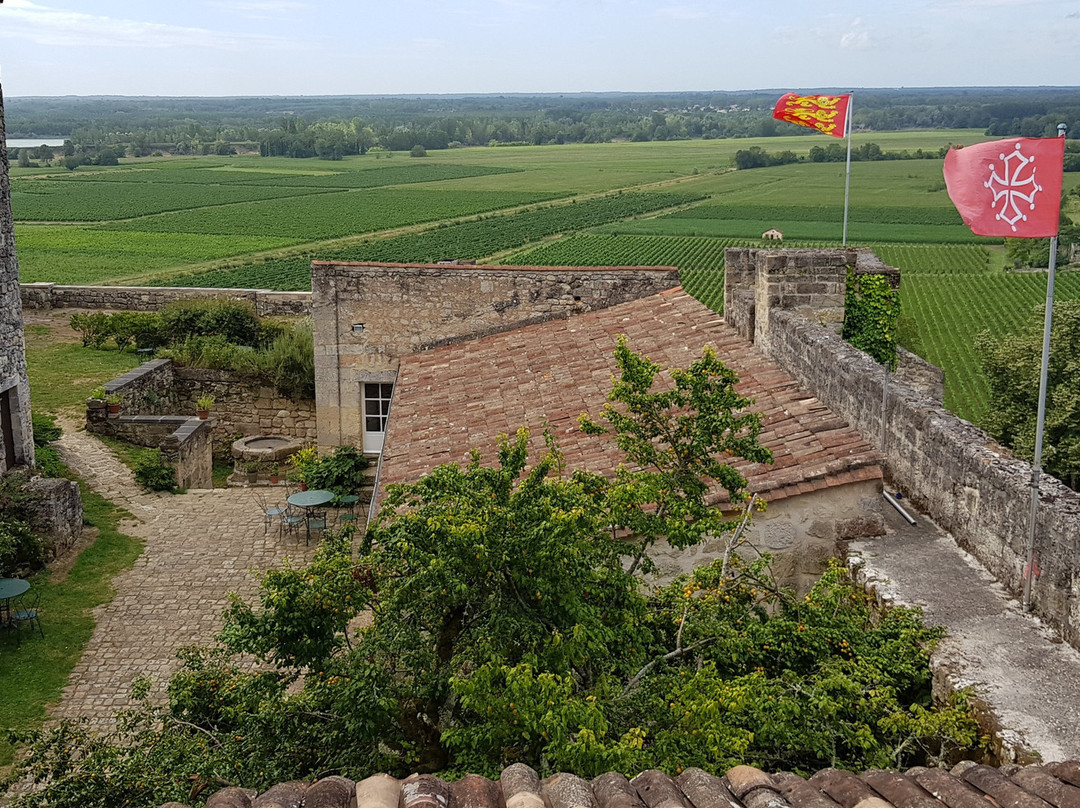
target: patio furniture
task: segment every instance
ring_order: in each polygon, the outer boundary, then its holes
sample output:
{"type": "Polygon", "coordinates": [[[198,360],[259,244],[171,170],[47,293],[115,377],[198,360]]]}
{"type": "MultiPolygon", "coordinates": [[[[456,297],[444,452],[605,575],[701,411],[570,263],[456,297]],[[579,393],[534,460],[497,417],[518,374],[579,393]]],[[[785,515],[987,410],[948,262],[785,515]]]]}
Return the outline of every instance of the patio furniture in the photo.
{"type": "Polygon", "coordinates": [[[7,628],[14,627],[12,615],[13,609],[13,604],[17,602],[17,599],[29,590],[30,586],[28,581],[16,578],[2,578],[0,582],[0,627],[7,628]]]}
{"type": "Polygon", "coordinates": [[[43,640],[44,634],[39,614],[39,609],[41,590],[35,589],[28,604],[25,597],[20,597],[16,602],[16,608],[10,617],[16,632],[17,640],[21,645],[21,624],[28,624],[32,630],[35,622],[43,640]]]}
{"type": "Polygon", "coordinates": [[[307,515],[305,522],[307,530],[307,537],[310,538],[311,531],[316,530],[321,532],[326,530],[327,524],[327,511],[310,510],[307,515]]]}
{"type": "Polygon", "coordinates": [[[281,520],[279,528],[279,533],[282,531],[291,533],[299,530],[300,526],[305,524],[306,520],[305,512],[302,508],[298,508],[291,506],[287,506],[285,513],[281,516],[281,520]]]}
{"type": "Polygon", "coordinates": [[[260,492],[256,492],[255,498],[263,512],[264,522],[264,536],[268,533],[269,528],[276,520],[279,524],[279,534],[280,532],[280,522],[288,507],[284,505],[271,505],[268,497],[260,492]]]}
{"type": "Polygon", "coordinates": [[[347,509],[345,513],[339,514],[337,518],[339,523],[351,523],[357,521],[357,516],[355,512],[355,507],[360,498],[356,495],[351,494],[338,497],[336,503],[342,508],[347,509]]]}
{"type": "MultiPolygon", "coordinates": [[[[288,505],[304,509],[305,515],[306,543],[310,541],[311,523],[315,509],[328,504],[337,496],[331,491],[323,489],[317,489],[294,493],[287,498],[288,505]]],[[[325,520],[326,514],[325,509],[322,514],[323,527],[318,529],[325,529],[325,520]]]]}

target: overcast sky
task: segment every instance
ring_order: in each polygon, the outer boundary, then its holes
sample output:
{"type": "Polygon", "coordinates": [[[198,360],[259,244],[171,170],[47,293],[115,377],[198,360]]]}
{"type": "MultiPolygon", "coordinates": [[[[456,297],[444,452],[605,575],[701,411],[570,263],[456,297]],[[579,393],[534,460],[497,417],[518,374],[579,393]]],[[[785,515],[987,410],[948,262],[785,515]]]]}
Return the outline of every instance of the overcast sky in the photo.
{"type": "Polygon", "coordinates": [[[0,8],[0,77],[5,95],[280,95],[719,90],[770,88],[793,89],[962,85],[1074,85],[1080,82],[1080,0],[739,0],[674,0],[342,0],[4,0],[0,8]]]}

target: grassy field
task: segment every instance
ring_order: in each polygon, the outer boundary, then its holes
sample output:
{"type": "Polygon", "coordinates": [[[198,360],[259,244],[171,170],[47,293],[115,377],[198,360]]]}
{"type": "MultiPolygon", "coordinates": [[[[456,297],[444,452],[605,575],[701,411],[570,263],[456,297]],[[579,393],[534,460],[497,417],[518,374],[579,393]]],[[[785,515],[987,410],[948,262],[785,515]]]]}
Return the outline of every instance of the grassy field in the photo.
{"type": "MultiPolygon", "coordinates": [[[[13,168],[13,195],[22,278],[26,281],[307,289],[310,260],[428,261],[457,259],[519,264],[662,264],[681,267],[687,288],[718,308],[721,302],[723,249],[735,245],[758,246],[761,232],[774,226],[785,232],[785,246],[839,246],[842,230],[845,166],[837,163],[808,163],[741,171],[731,170],[735,152],[755,146],[806,153],[823,139],[797,136],[782,138],[432,150],[427,158],[361,156],[336,162],[248,156],[125,160],[118,167],[68,171],[13,168]]],[[[848,243],[875,248],[885,261],[902,269],[905,313],[916,320],[920,351],[947,371],[947,406],[974,420],[986,409],[986,391],[971,344],[984,327],[1001,332],[1040,301],[1044,276],[1004,273],[1000,241],[975,237],[961,222],[945,193],[940,158],[853,163],[848,243]]],[[[858,135],[856,141],[877,143],[886,151],[926,151],[987,140],[979,131],[941,130],[858,135]]],[[[1058,293],[1062,299],[1080,295],[1067,273],[1058,293]]],[[[1080,184],[1080,174],[1066,174],[1066,189],[1080,184]]],[[[1080,202],[1066,209],[1080,218],[1080,202]]]]}

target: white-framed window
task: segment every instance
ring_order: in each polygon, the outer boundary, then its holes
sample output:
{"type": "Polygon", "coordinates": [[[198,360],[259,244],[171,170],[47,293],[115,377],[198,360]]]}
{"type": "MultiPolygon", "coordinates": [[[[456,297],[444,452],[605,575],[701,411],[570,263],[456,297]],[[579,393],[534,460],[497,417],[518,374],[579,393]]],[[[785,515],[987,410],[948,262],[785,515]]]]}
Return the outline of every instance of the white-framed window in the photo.
{"type": "Polygon", "coordinates": [[[394,385],[388,382],[365,382],[362,386],[363,430],[363,452],[371,454],[379,454],[382,450],[393,391],[394,385]]]}

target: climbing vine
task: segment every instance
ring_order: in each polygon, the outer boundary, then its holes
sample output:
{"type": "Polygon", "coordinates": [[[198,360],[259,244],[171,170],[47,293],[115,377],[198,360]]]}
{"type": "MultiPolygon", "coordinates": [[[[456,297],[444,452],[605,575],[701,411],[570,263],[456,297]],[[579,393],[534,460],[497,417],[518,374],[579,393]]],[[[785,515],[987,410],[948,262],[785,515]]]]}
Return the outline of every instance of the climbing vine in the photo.
{"type": "Polygon", "coordinates": [[[887,276],[879,274],[858,274],[848,267],[845,306],[845,314],[841,337],[869,355],[876,361],[891,370],[895,369],[897,362],[897,322],[900,314],[901,306],[899,290],[891,287],[887,276]]]}

